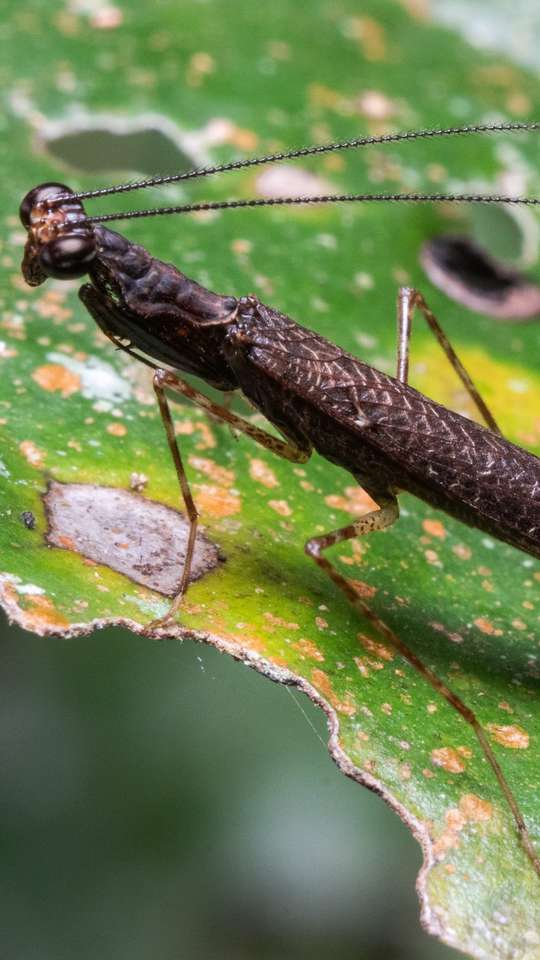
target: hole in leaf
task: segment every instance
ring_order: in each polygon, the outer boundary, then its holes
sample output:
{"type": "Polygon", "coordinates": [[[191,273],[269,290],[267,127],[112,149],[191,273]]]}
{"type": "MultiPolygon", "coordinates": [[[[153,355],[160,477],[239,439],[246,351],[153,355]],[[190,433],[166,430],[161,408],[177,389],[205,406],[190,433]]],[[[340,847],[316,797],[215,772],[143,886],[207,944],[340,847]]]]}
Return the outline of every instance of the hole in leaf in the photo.
{"type": "Polygon", "coordinates": [[[540,287],[528,281],[526,277],[496,258],[466,236],[454,235],[442,235],[432,239],[423,245],[420,255],[421,264],[432,283],[454,300],[475,311],[498,319],[525,320],[540,314],[540,287]]]}
{"type": "Polygon", "coordinates": [[[472,238],[479,246],[484,248],[493,257],[513,266],[524,267],[534,264],[538,257],[538,222],[530,210],[501,205],[476,204],[468,211],[472,238]]]}
{"type": "Polygon", "coordinates": [[[194,149],[194,134],[183,134],[179,128],[165,118],[150,116],[137,119],[90,117],[84,122],[58,122],[49,124],[41,134],[41,142],[46,151],[61,165],[83,173],[99,173],[116,174],[134,170],[138,175],[151,176],[185,171],[200,163],[199,151],[194,149]]]}

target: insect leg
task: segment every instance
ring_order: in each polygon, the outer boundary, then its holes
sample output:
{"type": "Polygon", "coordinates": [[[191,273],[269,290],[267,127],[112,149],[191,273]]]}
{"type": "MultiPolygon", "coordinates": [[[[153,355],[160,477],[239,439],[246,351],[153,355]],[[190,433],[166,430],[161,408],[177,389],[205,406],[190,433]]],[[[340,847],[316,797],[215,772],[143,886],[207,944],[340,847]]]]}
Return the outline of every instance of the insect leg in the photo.
{"type": "Polygon", "coordinates": [[[162,420],[165,430],[168,444],[175,468],[189,523],[189,534],[182,574],[178,590],[164,618],[164,622],[172,620],[177,612],[189,583],[198,523],[198,513],[192,496],[175,433],[174,426],[169,405],[162,383],[163,370],[156,370],[153,379],[153,385],[156,395],[162,420]]]}
{"type": "Polygon", "coordinates": [[[397,311],[398,325],[398,345],[397,378],[404,383],[408,383],[409,347],[412,328],[412,321],[415,309],[419,309],[447,357],[452,367],[458,375],[484,421],[493,432],[502,435],[500,430],[493,416],[458,357],[435,316],[428,306],[423,296],[418,290],[408,287],[400,287],[398,295],[397,311]]]}
{"type": "Polygon", "coordinates": [[[522,846],[536,873],[540,876],[540,859],[535,851],[525,822],[516,799],[506,779],[484,730],[475,714],[397,635],[371,610],[351,581],[341,574],[335,566],[322,554],[326,549],[346,540],[388,527],[398,518],[399,510],[395,496],[388,491],[381,492],[369,490],[369,494],[379,505],[379,510],[374,511],[346,526],[309,540],[305,545],[305,552],[326,574],[345,595],[355,609],[370,621],[378,632],[430,685],[440,695],[457,711],[474,732],[483,754],[492,769],[501,791],[511,811],[522,846]]]}
{"type": "Polygon", "coordinates": [[[303,448],[290,442],[283,441],[250,423],[232,412],[226,407],[215,403],[173,373],[156,367],[149,358],[138,357],[125,342],[120,342],[114,331],[119,324],[125,323],[125,315],[112,299],[105,296],[91,284],[86,284],[79,290],[79,296],[104,333],[115,346],[119,346],[127,353],[141,359],[154,370],[153,385],[172,458],[175,468],[189,523],[189,533],[183,570],[178,591],[164,617],[151,623],[149,627],[154,628],[166,625],[172,621],[179,608],[189,583],[198,522],[198,513],[192,496],[175,432],[171,414],[165,391],[169,389],[186,397],[205,410],[215,419],[228,424],[232,430],[244,433],[273,453],[294,462],[305,462],[310,456],[311,448],[308,444],[303,448]]]}
{"type": "Polygon", "coordinates": [[[301,449],[266,432],[233,413],[227,408],[215,403],[174,374],[162,369],[156,369],[153,378],[153,385],[157,398],[161,416],[178,479],[190,526],[187,549],[179,588],[165,617],[149,625],[152,627],[163,626],[173,620],[181,605],[183,597],[189,584],[198,520],[198,513],[191,492],[183,464],[166,393],[167,388],[186,397],[207,411],[216,419],[228,423],[231,428],[244,433],[274,453],[294,462],[305,462],[310,456],[310,448],[301,449]]]}
{"type": "Polygon", "coordinates": [[[161,370],[156,370],[156,377],[159,373],[159,382],[161,387],[183,395],[200,407],[204,409],[217,419],[228,424],[236,430],[247,435],[261,445],[275,454],[290,461],[302,463],[307,461],[311,454],[311,447],[307,445],[303,447],[289,441],[284,441],[251,423],[225,407],[216,403],[172,372],[161,370]]]}

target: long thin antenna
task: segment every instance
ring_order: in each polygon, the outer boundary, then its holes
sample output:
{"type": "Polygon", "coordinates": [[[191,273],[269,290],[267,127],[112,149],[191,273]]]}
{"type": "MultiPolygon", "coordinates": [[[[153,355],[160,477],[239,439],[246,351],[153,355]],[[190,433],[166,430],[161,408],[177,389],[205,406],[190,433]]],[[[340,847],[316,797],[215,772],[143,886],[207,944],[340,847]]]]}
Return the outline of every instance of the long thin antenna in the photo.
{"type": "Polygon", "coordinates": [[[51,198],[48,202],[52,206],[67,200],[82,200],[142,189],[187,180],[205,177],[219,173],[304,157],[380,144],[393,143],[422,139],[482,133],[526,131],[533,131],[540,128],[540,121],[528,122],[504,122],[435,129],[425,129],[371,137],[364,137],[299,148],[284,152],[258,157],[234,161],[220,165],[210,166],[181,173],[125,183],[120,185],[51,198]]]}
{"type": "Polygon", "coordinates": [[[351,202],[433,202],[510,204],[535,206],[540,204],[540,198],[482,195],[454,194],[344,194],[342,195],[330,195],[231,200],[163,207],[144,210],[122,212],[81,218],[77,223],[99,223],[148,217],[222,210],[273,206],[300,205],[351,202]]]}

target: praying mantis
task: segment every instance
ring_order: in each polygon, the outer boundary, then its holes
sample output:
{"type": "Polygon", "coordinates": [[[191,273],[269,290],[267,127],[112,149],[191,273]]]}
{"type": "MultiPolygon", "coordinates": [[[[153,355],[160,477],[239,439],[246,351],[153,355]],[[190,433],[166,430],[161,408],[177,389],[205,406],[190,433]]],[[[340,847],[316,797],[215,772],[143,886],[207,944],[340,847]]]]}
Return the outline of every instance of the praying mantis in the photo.
{"type": "Polygon", "coordinates": [[[168,394],[183,397],[280,458],[304,464],[314,451],[348,471],[376,503],[376,508],[353,522],[307,540],[305,553],[379,633],[470,726],[510,808],[523,848],[540,878],[540,862],[519,807],[486,734],[474,713],[371,608],[351,582],[325,554],[329,549],[342,542],[390,527],[399,517],[398,493],[405,490],[461,521],[540,559],[540,458],[506,440],[419,289],[402,286],[397,297],[398,333],[397,369],[395,378],[379,371],[254,296],[217,295],[103,224],[111,220],[219,209],[330,202],[433,201],[539,204],[537,199],[472,195],[351,194],[226,201],[161,208],[118,215],[86,216],[83,199],[313,154],[382,142],[486,132],[537,129],[540,123],[488,125],[412,132],[317,146],[77,195],[63,184],[46,183],[32,189],[22,201],[20,215],[28,236],[22,268],[26,282],[35,287],[51,276],[60,280],[88,276],[79,293],[85,307],[112,344],[153,368],[153,385],[189,524],[189,537],[178,589],[166,616],[151,626],[164,630],[181,612],[182,601],[189,584],[198,518],[170,410],[168,394]],[[408,385],[409,346],[414,312],[423,315],[483,418],[484,427],[430,400],[408,385]],[[187,372],[220,391],[239,391],[277,429],[279,437],[210,399],[180,375],[187,372]]]}

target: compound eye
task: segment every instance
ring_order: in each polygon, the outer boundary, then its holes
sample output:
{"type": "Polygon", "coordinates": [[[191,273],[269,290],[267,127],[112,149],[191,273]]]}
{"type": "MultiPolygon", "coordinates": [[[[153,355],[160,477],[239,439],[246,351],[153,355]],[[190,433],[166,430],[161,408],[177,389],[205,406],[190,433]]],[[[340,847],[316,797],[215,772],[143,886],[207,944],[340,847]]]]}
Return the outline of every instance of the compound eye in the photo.
{"type": "Polygon", "coordinates": [[[28,229],[31,223],[31,213],[37,204],[53,197],[74,193],[70,188],[63,184],[54,182],[48,182],[37,186],[27,193],[20,205],[19,214],[23,226],[28,229]]]}
{"type": "Polygon", "coordinates": [[[95,241],[91,234],[68,234],[57,238],[44,246],[40,252],[39,259],[44,272],[51,277],[59,279],[72,279],[81,277],[87,273],[96,253],[95,241]]]}

